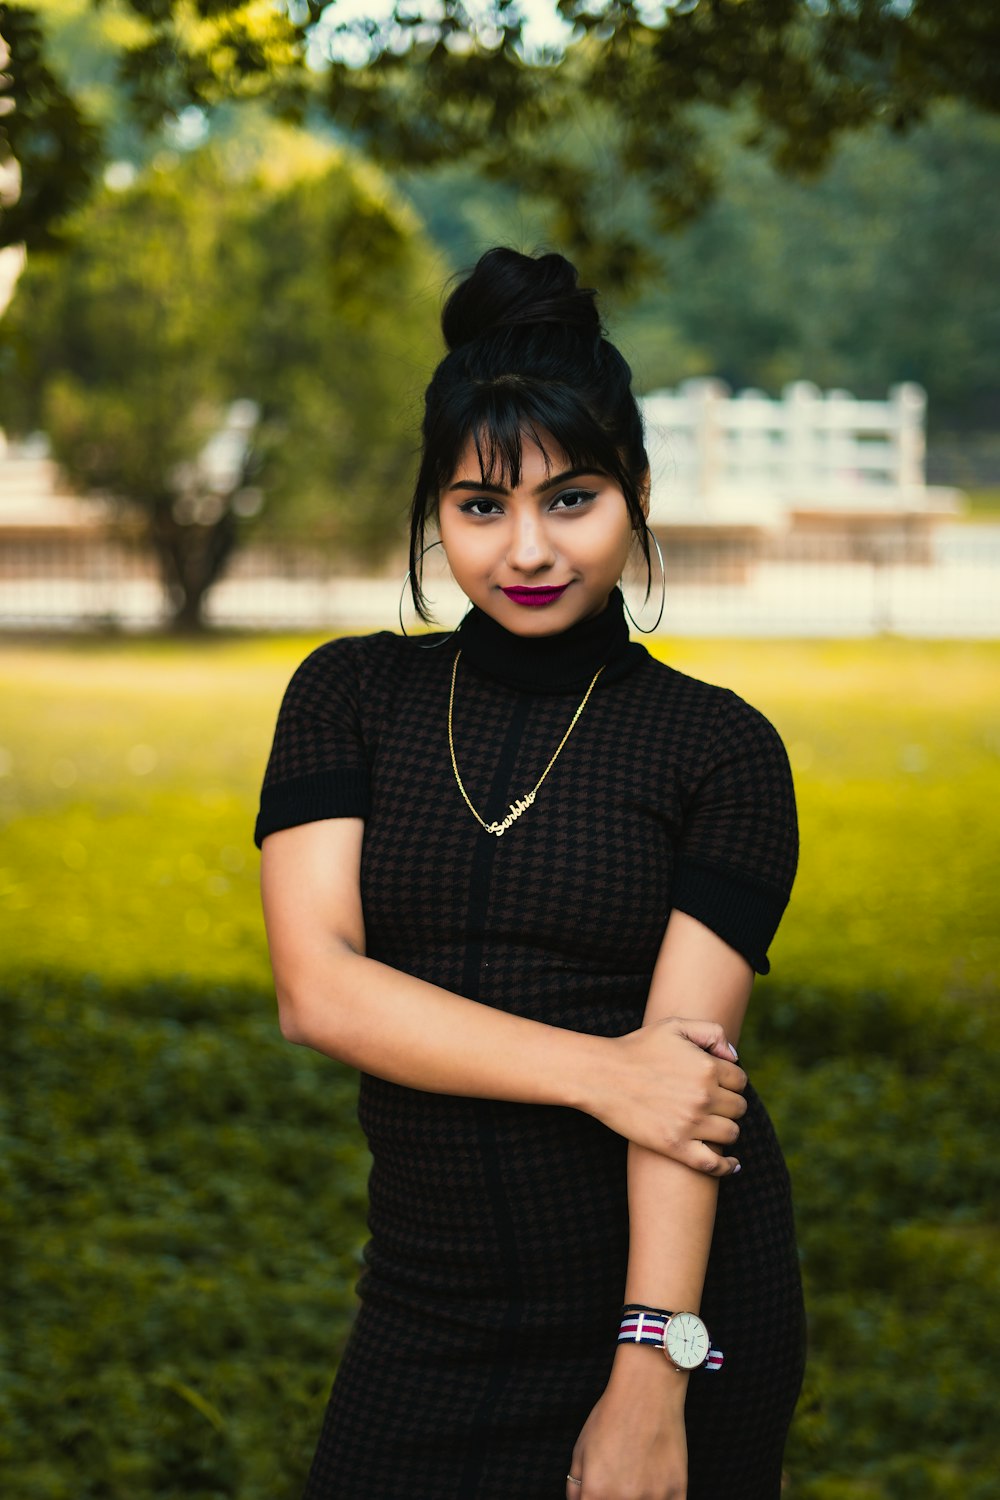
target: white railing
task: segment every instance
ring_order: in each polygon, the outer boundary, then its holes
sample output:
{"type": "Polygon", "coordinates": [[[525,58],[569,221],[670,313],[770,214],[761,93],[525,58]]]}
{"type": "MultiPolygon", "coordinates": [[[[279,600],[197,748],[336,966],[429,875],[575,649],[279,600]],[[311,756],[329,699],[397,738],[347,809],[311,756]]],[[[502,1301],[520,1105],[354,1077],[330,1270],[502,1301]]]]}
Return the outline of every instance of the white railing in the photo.
{"type": "Polygon", "coordinates": [[[686,381],[675,391],[660,391],[641,398],[652,472],[651,520],[661,522],[782,524],[793,509],[899,513],[954,508],[950,492],[929,492],[924,477],[926,393],[910,382],[891,387],[887,401],[859,400],[841,389],[824,393],[806,380],[787,385],[777,401],[752,388],[733,396],[721,381],[705,378],[686,381]]]}

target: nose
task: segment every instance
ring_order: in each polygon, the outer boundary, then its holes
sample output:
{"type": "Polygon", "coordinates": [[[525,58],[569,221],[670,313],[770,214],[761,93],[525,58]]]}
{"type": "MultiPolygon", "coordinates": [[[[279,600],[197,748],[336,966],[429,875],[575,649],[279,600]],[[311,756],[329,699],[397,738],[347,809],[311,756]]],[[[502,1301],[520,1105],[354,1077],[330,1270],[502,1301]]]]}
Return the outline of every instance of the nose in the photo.
{"type": "Polygon", "coordinates": [[[512,533],[507,551],[507,563],[512,569],[525,574],[533,574],[551,566],[555,559],[555,553],[541,518],[533,509],[527,509],[514,516],[512,533]]]}

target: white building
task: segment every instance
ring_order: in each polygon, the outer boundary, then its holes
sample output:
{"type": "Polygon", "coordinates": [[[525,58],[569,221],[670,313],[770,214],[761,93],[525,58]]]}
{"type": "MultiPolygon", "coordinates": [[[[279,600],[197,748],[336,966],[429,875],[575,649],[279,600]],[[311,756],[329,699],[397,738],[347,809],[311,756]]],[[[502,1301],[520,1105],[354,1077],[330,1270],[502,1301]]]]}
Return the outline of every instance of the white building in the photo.
{"type": "Polygon", "coordinates": [[[859,520],[952,513],[958,508],[955,491],[927,488],[924,472],[926,393],[912,382],[893,386],[886,401],[858,400],[842,389],[824,393],[806,380],[787,385],[778,401],[750,388],[734,396],[720,380],[705,378],[686,381],[676,390],[655,392],[641,399],[652,472],[651,522],[664,526],[760,526],[783,529],[800,513],[859,520]]]}

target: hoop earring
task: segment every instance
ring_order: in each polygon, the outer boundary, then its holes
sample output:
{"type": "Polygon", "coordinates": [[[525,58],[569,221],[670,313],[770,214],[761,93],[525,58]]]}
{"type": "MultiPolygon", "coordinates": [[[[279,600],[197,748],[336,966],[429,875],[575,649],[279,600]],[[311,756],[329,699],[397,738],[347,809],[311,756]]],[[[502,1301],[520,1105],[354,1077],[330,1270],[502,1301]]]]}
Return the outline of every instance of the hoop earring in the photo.
{"type": "MultiPolygon", "coordinates": [[[[398,612],[398,617],[401,634],[407,639],[412,639],[419,648],[424,650],[437,649],[446,644],[456,633],[462,621],[449,633],[441,640],[428,644],[422,643],[414,637],[409,636],[404,626],[402,607],[405,594],[412,575],[412,570],[408,569],[404,579],[399,599],[398,612]]],[[[418,568],[422,563],[424,556],[436,546],[444,546],[440,538],[422,548],[418,562],[418,568]]],[[[463,621],[471,608],[471,602],[462,617],[463,621]]]]}
{"type": "Polygon", "coordinates": [[[656,621],[648,628],[640,627],[628,607],[624,592],[624,588],[620,582],[622,588],[623,608],[630,622],[637,631],[644,634],[651,634],[656,630],[662,618],[665,604],[665,569],[662,551],[656,535],[647,528],[647,534],[652,540],[658,557],[661,574],[661,599],[656,621]]]}

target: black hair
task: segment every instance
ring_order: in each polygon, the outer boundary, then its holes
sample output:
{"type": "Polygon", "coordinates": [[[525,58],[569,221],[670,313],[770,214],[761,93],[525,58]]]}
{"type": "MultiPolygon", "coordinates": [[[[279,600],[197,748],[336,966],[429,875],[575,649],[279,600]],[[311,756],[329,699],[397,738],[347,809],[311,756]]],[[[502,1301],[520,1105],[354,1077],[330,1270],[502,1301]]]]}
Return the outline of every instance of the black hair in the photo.
{"type": "Polygon", "coordinates": [[[484,481],[514,488],[520,483],[523,438],[535,441],[549,465],[540,430],[554,437],[574,468],[594,468],[609,475],[621,489],[650,574],[649,540],[643,505],[648,464],[641,416],[631,388],[631,367],[607,338],[596,307],[596,291],[578,286],[577,270],[560,254],[531,257],[501,246],[483,253],[472,272],[450,294],[442,312],[442,328],[448,352],[439,364],[425,393],[421,462],[412,498],[409,557],[411,593],[419,616],[429,619],[419,568],[427,524],[470,436],[475,443],[484,481]]]}

